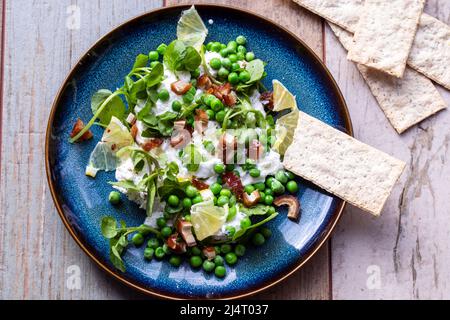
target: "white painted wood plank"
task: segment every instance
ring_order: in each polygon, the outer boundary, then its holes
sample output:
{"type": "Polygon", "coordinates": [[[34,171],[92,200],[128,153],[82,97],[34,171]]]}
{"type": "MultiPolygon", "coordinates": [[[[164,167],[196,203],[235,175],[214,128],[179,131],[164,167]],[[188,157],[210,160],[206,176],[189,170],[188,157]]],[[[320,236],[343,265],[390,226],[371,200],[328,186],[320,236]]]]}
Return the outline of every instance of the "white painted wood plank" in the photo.
{"type": "MultiPolygon", "coordinates": [[[[432,117],[400,136],[392,129],[353,63],[346,60],[346,54],[329,29],[326,31],[326,49],[327,63],[340,86],[347,101],[352,117],[356,138],[408,162],[408,167],[390,198],[380,218],[370,218],[357,209],[348,207],[332,239],[332,274],[334,299],[431,299],[450,298],[450,271],[447,266],[450,256],[450,236],[448,232],[450,225],[448,200],[450,196],[447,180],[450,176],[449,153],[450,134],[448,130],[450,123],[450,112],[444,111],[432,117]]],[[[429,0],[424,11],[450,24],[450,3],[446,0],[429,0]]],[[[446,101],[450,104],[450,92],[440,89],[446,101]]]]}
{"type": "Polygon", "coordinates": [[[136,0],[53,0],[47,1],[7,0],[6,36],[7,46],[5,54],[5,95],[3,103],[3,120],[0,198],[0,299],[111,299],[137,297],[141,296],[120,284],[99,270],[78,247],[65,229],[54,207],[45,179],[44,152],[45,129],[51,105],[57,90],[71,67],[81,55],[94,41],[117,25],[132,17],[163,5],[161,0],[144,1],[136,0]],[[73,264],[80,268],[81,290],[69,290],[66,285],[67,268],[73,264]],[[80,28],[72,30],[66,27],[69,16],[75,14],[80,11],[80,28]]]}

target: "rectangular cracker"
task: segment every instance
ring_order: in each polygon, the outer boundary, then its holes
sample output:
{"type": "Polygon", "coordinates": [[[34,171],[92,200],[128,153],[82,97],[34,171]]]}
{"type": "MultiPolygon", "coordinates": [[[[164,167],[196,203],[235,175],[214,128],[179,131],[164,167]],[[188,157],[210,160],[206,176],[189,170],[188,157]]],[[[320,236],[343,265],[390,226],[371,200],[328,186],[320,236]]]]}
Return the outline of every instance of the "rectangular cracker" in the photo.
{"type": "MultiPolygon", "coordinates": [[[[437,83],[450,90],[450,63],[448,63],[450,56],[450,26],[424,13],[421,16],[415,38],[413,42],[407,62],[409,66],[437,83]]],[[[350,32],[354,33],[364,4],[364,0],[293,0],[299,5],[315,13],[329,21],[345,29],[350,32]]]]}
{"type": "MultiPolygon", "coordinates": [[[[359,70],[377,101],[380,107],[396,131],[400,134],[409,128],[437,112],[446,108],[446,103],[441,96],[433,84],[429,79],[408,67],[406,69],[403,78],[399,79],[389,76],[382,72],[357,64],[359,70]]],[[[332,30],[338,38],[345,49],[348,49],[352,44],[352,34],[331,23],[329,23],[332,30]]]]}
{"type": "Polygon", "coordinates": [[[354,34],[353,43],[348,52],[348,59],[399,78],[403,77],[406,64],[424,6],[424,0],[366,0],[357,26],[354,34]]]}
{"type": "Polygon", "coordinates": [[[379,216],[385,203],[395,184],[405,167],[405,163],[361,142],[338,130],[300,111],[299,118],[293,141],[285,153],[283,163],[285,168],[344,200],[374,215],[379,216]]]}

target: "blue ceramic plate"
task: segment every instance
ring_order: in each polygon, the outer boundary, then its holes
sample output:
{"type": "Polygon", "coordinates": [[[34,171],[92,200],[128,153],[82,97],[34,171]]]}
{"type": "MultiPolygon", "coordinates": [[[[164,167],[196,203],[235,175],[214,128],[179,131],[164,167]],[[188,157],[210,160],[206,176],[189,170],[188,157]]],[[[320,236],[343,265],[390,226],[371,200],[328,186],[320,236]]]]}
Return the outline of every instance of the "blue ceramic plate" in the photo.
{"type": "MultiPolygon", "coordinates": [[[[238,298],[261,291],[282,280],[299,268],[311,257],[326,240],[340,216],[344,202],[300,179],[301,191],[298,196],[302,206],[301,217],[298,224],[288,220],[284,211],[270,225],[274,235],[263,247],[249,250],[234,268],[229,269],[224,279],[206,275],[201,271],[193,271],[186,263],[177,269],[170,266],[167,261],[146,263],[143,258],[143,248],[129,248],[124,256],[127,271],[123,274],[115,270],[109,262],[108,241],[101,236],[100,221],[104,215],[112,215],[119,219],[124,219],[128,225],[140,225],[144,219],[144,213],[133,203],[126,201],[118,208],[111,206],[107,200],[111,188],[107,182],[114,179],[114,173],[99,173],[96,179],[87,178],[84,174],[89,155],[102,133],[102,128],[93,127],[94,138],[86,143],[70,144],[68,140],[72,127],[78,117],[86,121],[91,117],[90,100],[92,94],[100,88],[114,89],[121,86],[124,77],[132,66],[135,56],[140,53],[147,53],[162,42],[167,43],[176,38],[176,24],[185,5],[160,9],[134,19],[122,25],[104,37],[91,48],[69,74],[55,100],[48,124],[46,147],[46,160],[48,179],[53,198],[61,218],[76,241],[89,256],[103,269],[126,284],[146,293],[168,298],[238,298]]],[[[241,34],[247,37],[250,49],[260,58],[268,63],[266,70],[268,74],[264,84],[270,89],[272,79],[278,79],[297,96],[298,105],[301,110],[331,125],[351,134],[351,124],[345,103],[336,84],[323,64],[302,41],[286,30],[262,17],[233,8],[199,4],[197,8],[204,21],[212,20],[214,24],[208,24],[209,34],[208,39],[225,42],[241,34]]]]}

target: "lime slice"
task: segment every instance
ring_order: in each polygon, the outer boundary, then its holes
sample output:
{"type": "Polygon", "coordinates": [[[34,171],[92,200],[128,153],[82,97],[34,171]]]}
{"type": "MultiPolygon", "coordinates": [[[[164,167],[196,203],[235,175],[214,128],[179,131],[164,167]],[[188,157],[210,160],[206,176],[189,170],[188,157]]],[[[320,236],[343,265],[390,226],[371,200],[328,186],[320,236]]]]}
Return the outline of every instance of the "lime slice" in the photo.
{"type": "Polygon", "coordinates": [[[115,117],[112,117],[110,122],[106,129],[105,129],[104,133],[102,137],[102,142],[103,142],[109,145],[115,145],[114,150],[116,151],[124,147],[132,145],[134,142],[134,140],[130,133],[128,129],[120,120],[115,117]]]}
{"type": "Polygon", "coordinates": [[[186,46],[192,46],[198,51],[200,51],[202,44],[203,44],[208,33],[208,31],[206,27],[194,6],[193,5],[190,9],[183,11],[182,15],[177,25],[177,38],[185,43],[186,46]]]}
{"type": "Polygon", "coordinates": [[[276,141],[272,148],[281,155],[283,155],[292,142],[295,130],[297,126],[299,115],[299,110],[296,108],[289,113],[279,118],[276,122],[275,128],[276,136],[276,141]]]}
{"type": "Polygon", "coordinates": [[[218,232],[226,221],[226,213],[224,209],[225,208],[214,206],[214,201],[210,200],[196,204],[191,207],[191,220],[197,240],[201,241],[208,237],[213,235],[218,232]]]}
{"type": "Polygon", "coordinates": [[[295,96],[292,95],[282,83],[277,80],[273,80],[273,91],[274,107],[273,111],[278,111],[276,112],[286,109],[293,109],[291,110],[297,109],[297,105],[296,103],[295,96]]]}

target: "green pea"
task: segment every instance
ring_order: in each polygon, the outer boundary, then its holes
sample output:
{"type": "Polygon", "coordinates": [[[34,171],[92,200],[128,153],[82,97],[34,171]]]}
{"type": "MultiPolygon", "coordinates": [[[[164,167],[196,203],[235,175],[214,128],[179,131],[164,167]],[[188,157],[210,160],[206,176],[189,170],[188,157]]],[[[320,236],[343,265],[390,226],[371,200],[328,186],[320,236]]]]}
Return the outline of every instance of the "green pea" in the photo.
{"type": "Polygon", "coordinates": [[[152,259],[154,255],[155,250],[153,248],[149,248],[147,247],[144,251],[144,258],[147,260],[152,260],[152,259]]]}
{"type": "Polygon", "coordinates": [[[170,255],[172,253],[170,249],[167,244],[164,244],[162,247],[166,255],[170,255]]]}
{"type": "Polygon", "coordinates": [[[265,243],[265,239],[263,235],[260,233],[255,233],[252,238],[252,243],[256,246],[260,246],[264,244],[265,243]]]}
{"type": "Polygon", "coordinates": [[[246,70],[242,70],[244,71],[241,71],[239,75],[239,79],[241,82],[245,83],[250,80],[250,73],[246,70]]]}
{"type": "Polygon", "coordinates": [[[150,248],[156,249],[160,244],[158,239],[156,238],[150,238],[147,243],[147,247],[150,248]]]}
{"type": "Polygon", "coordinates": [[[227,48],[224,48],[220,50],[220,54],[222,57],[226,57],[228,55],[229,51],[227,48]]]}
{"type": "Polygon", "coordinates": [[[228,42],[227,47],[228,48],[229,48],[235,51],[236,50],[238,45],[237,42],[232,40],[233,41],[228,42]]]}
{"type": "Polygon", "coordinates": [[[224,266],[217,266],[215,269],[215,274],[218,278],[222,278],[225,277],[226,273],[226,270],[224,266]]]}
{"type": "Polygon", "coordinates": [[[260,196],[259,203],[264,203],[265,195],[266,194],[262,191],[259,191],[260,196]]]}
{"type": "Polygon", "coordinates": [[[199,77],[201,72],[200,69],[201,68],[198,68],[193,71],[191,71],[191,74],[192,78],[196,78],[195,79],[199,77]]]}
{"type": "Polygon", "coordinates": [[[252,112],[248,112],[246,116],[245,121],[246,126],[250,128],[254,128],[256,124],[256,117],[254,113],[252,112]]]}
{"type": "Polygon", "coordinates": [[[248,62],[249,62],[255,59],[255,54],[252,52],[247,52],[245,58],[248,62]]]}
{"type": "Polygon", "coordinates": [[[195,246],[191,248],[191,254],[194,256],[200,256],[202,253],[200,249],[196,246],[195,246]]]}
{"type": "Polygon", "coordinates": [[[121,196],[119,192],[115,191],[111,191],[108,198],[109,198],[109,202],[114,205],[116,205],[120,203],[121,201],[121,196]]]}
{"type": "MultiPolygon", "coordinates": [[[[234,219],[237,213],[237,210],[235,206],[231,206],[228,211],[227,221],[230,221],[234,219]]],[[[235,232],[235,230],[232,226],[231,228],[233,228],[235,232]]],[[[234,235],[234,232],[233,233],[234,235]]]]}
{"type": "Polygon", "coordinates": [[[231,197],[232,194],[230,190],[228,189],[222,189],[220,192],[220,196],[231,197]]]}
{"type": "Polygon", "coordinates": [[[244,245],[240,244],[236,245],[236,246],[234,251],[236,255],[240,257],[244,256],[246,249],[244,245]]]}
{"type": "Polygon", "coordinates": [[[240,65],[238,64],[240,63],[235,62],[233,63],[232,63],[231,67],[231,71],[235,72],[241,69],[240,65]]]}
{"type": "Polygon", "coordinates": [[[222,123],[224,119],[226,114],[224,110],[220,110],[222,111],[217,112],[215,116],[215,120],[220,123],[222,123]]]}
{"type": "Polygon", "coordinates": [[[244,191],[248,194],[251,194],[255,189],[256,188],[252,185],[247,185],[244,187],[244,191]]]}
{"type": "Polygon", "coordinates": [[[264,227],[260,229],[260,232],[264,237],[266,239],[270,238],[272,236],[272,232],[269,228],[265,227],[264,227]]]}
{"type": "Polygon", "coordinates": [[[273,195],[274,194],[272,189],[268,188],[267,187],[264,191],[265,195],[273,195]]]}
{"type": "Polygon", "coordinates": [[[186,195],[190,198],[193,198],[198,195],[198,191],[194,186],[190,185],[186,187],[185,191],[186,195]]]}
{"type": "Polygon", "coordinates": [[[236,196],[232,195],[233,196],[229,197],[229,206],[235,206],[235,205],[237,201],[236,196]]]}
{"type": "Polygon", "coordinates": [[[182,96],[183,102],[185,102],[187,104],[191,104],[195,97],[192,93],[187,92],[189,93],[187,93],[182,96]]]}
{"type": "Polygon", "coordinates": [[[276,179],[275,179],[272,181],[271,188],[273,190],[274,194],[281,194],[285,192],[285,188],[282,184],[281,182],[280,182],[276,179]]]}
{"type": "Polygon", "coordinates": [[[233,53],[234,54],[230,54],[228,57],[232,63],[237,62],[238,60],[238,59],[237,55],[233,53]]]}
{"type": "Polygon", "coordinates": [[[194,268],[198,268],[202,265],[203,261],[201,257],[197,255],[190,257],[190,265],[194,268]]]}
{"type": "Polygon", "coordinates": [[[249,217],[247,217],[243,218],[240,222],[240,225],[242,229],[246,229],[251,226],[251,221],[249,217]]]}
{"type": "Polygon", "coordinates": [[[214,43],[212,42],[208,42],[206,46],[207,51],[212,51],[212,47],[214,43]]]}
{"type": "Polygon", "coordinates": [[[204,261],[202,266],[204,271],[208,272],[208,273],[213,271],[215,267],[215,263],[212,261],[206,260],[204,261]]]}
{"type": "Polygon", "coordinates": [[[224,43],[221,43],[220,45],[221,49],[223,49],[227,47],[224,43]]]}
{"type": "Polygon", "coordinates": [[[159,59],[159,53],[156,51],[150,51],[149,54],[149,58],[151,61],[155,61],[159,59]]]}
{"type": "Polygon", "coordinates": [[[163,43],[159,45],[156,50],[160,55],[164,55],[165,52],[167,48],[167,45],[164,43],[163,43]]]}
{"type": "Polygon", "coordinates": [[[217,201],[217,205],[220,206],[225,206],[223,205],[228,204],[229,198],[225,196],[220,196],[217,201]]]}
{"type": "Polygon", "coordinates": [[[161,217],[156,220],[157,226],[161,229],[166,226],[167,222],[165,221],[167,220],[162,217],[161,217]]]}
{"type": "Polygon", "coordinates": [[[213,96],[214,98],[211,102],[210,107],[211,105],[211,109],[215,112],[217,112],[223,109],[223,104],[221,100],[213,96]]]}
{"type": "Polygon", "coordinates": [[[196,204],[202,202],[203,202],[203,197],[202,199],[201,195],[199,195],[195,197],[192,199],[192,204],[196,204]]]}
{"type": "Polygon", "coordinates": [[[144,236],[140,233],[135,233],[132,238],[132,243],[137,247],[141,246],[144,242],[144,236]]]}
{"type": "Polygon", "coordinates": [[[287,190],[291,193],[295,193],[299,190],[297,182],[293,180],[289,181],[288,182],[286,185],[287,190]]]}
{"type": "Polygon", "coordinates": [[[222,244],[220,248],[222,253],[225,254],[226,254],[232,251],[232,248],[230,244],[222,244]]]}
{"type": "Polygon", "coordinates": [[[267,205],[271,205],[273,203],[274,199],[272,195],[265,195],[264,199],[264,203],[267,205]]]}
{"type": "Polygon", "coordinates": [[[194,118],[191,114],[190,116],[188,116],[186,120],[187,124],[191,126],[192,128],[194,125],[194,118]]]}
{"type": "Polygon", "coordinates": [[[255,178],[260,176],[260,170],[256,168],[254,168],[249,171],[250,176],[255,178]]]}
{"type": "Polygon", "coordinates": [[[203,103],[206,105],[210,107],[211,107],[211,104],[214,98],[215,100],[216,98],[214,95],[210,94],[204,94],[202,95],[203,103]]]}
{"type": "Polygon", "coordinates": [[[277,211],[276,210],[272,205],[270,208],[269,206],[268,213],[269,214],[273,214],[277,211]]]}
{"type": "Polygon", "coordinates": [[[273,177],[269,177],[267,178],[266,179],[266,186],[270,188],[272,183],[274,179],[273,177]]]}
{"type": "Polygon", "coordinates": [[[220,250],[220,246],[216,245],[217,246],[214,246],[215,253],[216,255],[220,255],[221,251],[220,250]]]}
{"type": "Polygon", "coordinates": [[[247,41],[247,40],[243,35],[239,35],[236,39],[236,43],[239,45],[245,45],[247,41]]]}
{"type": "Polygon", "coordinates": [[[282,184],[286,184],[288,180],[288,178],[284,170],[280,170],[278,171],[277,171],[275,175],[275,179],[276,179],[282,183],[282,184]]]}
{"type": "Polygon", "coordinates": [[[231,72],[228,76],[228,81],[232,84],[237,84],[239,81],[239,77],[237,73],[235,72],[231,72]]]}
{"type": "Polygon", "coordinates": [[[286,171],[286,174],[289,180],[291,180],[295,179],[295,175],[291,172],[290,171],[286,171]]]}
{"type": "Polygon", "coordinates": [[[164,258],[165,254],[163,247],[159,247],[155,249],[155,253],[154,253],[156,258],[159,259],[160,259],[164,258]]]}
{"type": "Polygon", "coordinates": [[[256,189],[260,191],[264,191],[265,187],[265,184],[262,182],[258,182],[260,183],[255,183],[254,186],[256,189]]]}
{"type": "Polygon", "coordinates": [[[171,227],[167,226],[166,226],[161,229],[161,235],[166,238],[170,236],[172,234],[172,230],[171,227]]]}
{"type": "Polygon", "coordinates": [[[224,260],[222,256],[218,255],[216,255],[216,257],[214,259],[214,264],[217,266],[223,266],[224,264],[224,260]]]}
{"type": "Polygon", "coordinates": [[[229,58],[226,58],[222,59],[222,66],[227,69],[230,69],[232,64],[232,63],[229,58]]]}
{"type": "Polygon", "coordinates": [[[234,252],[230,252],[225,255],[225,261],[226,261],[228,265],[232,265],[236,264],[238,259],[237,260],[237,256],[234,252]]]}
{"type": "Polygon", "coordinates": [[[191,216],[188,214],[184,216],[184,220],[190,222],[191,220],[191,216]]]}
{"type": "MultiPolygon", "coordinates": [[[[234,236],[234,235],[236,231],[236,229],[232,226],[227,226],[225,229],[227,233],[228,236],[230,237],[234,236]]],[[[228,221],[228,218],[227,219],[228,221]]]]}
{"type": "Polygon", "coordinates": [[[159,61],[153,61],[150,63],[150,67],[153,69],[156,65],[160,63],[159,61]]]}
{"type": "Polygon", "coordinates": [[[209,63],[212,69],[216,70],[220,69],[221,65],[221,60],[218,58],[212,58],[209,63]]]}
{"type": "Polygon", "coordinates": [[[221,163],[217,163],[219,164],[215,164],[213,170],[214,168],[214,172],[218,174],[221,174],[225,172],[225,165],[221,163]]]}
{"type": "Polygon", "coordinates": [[[175,99],[172,103],[172,107],[171,105],[173,111],[178,112],[181,110],[182,105],[180,101],[176,100],[175,99]]]}
{"type": "Polygon", "coordinates": [[[245,46],[243,45],[239,45],[237,48],[237,53],[241,53],[245,55],[247,52],[247,50],[245,46]]]}
{"type": "Polygon", "coordinates": [[[218,52],[220,52],[221,48],[221,44],[217,42],[214,42],[211,47],[211,51],[218,52]]]}
{"type": "Polygon", "coordinates": [[[185,198],[182,200],[182,204],[183,208],[189,209],[192,205],[192,200],[189,198],[185,198]]]}
{"type": "Polygon", "coordinates": [[[210,187],[210,189],[214,195],[218,195],[222,189],[222,186],[221,185],[217,183],[213,183],[210,187]]]}
{"type": "Polygon", "coordinates": [[[164,89],[163,89],[158,92],[158,98],[162,101],[167,101],[170,97],[168,90],[164,89]]]}
{"type": "Polygon", "coordinates": [[[242,52],[237,52],[236,54],[238,61],[241,61],[245,59],[245,54],[242,52]]]}
{"type": "Polygon", "coordinates": [[[225,67],[221,67],[218,72],[218,76],[221,78],[227,78],[229,74],[229,72],[225,67]]]}
{"type": "Polygon", "coordinates": [[[269,125],[272,126],[276,123],[275,122],[274,119],[272,115],[268,115],[267,117],[266,115],[266,120],[269,125]]]}
{"type": "Polygon", "coordinates": [[[181,265],[182,261],[181,257],[176,255],[173,255],[169,260],[169,262],[172,266],[177,267],[179,267],[181,265]]]}
{"type": "Polygon", "coordinates": [[[178,196],[174,195],[170,195],[168,199],[168,204],[173,207],[177,207],[178,206],[180,201],[179,200],[178,196]]]}

